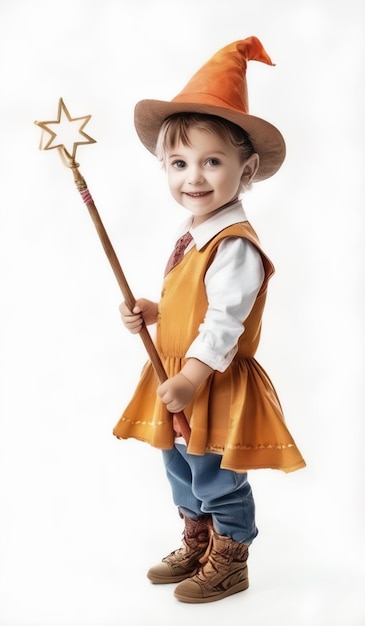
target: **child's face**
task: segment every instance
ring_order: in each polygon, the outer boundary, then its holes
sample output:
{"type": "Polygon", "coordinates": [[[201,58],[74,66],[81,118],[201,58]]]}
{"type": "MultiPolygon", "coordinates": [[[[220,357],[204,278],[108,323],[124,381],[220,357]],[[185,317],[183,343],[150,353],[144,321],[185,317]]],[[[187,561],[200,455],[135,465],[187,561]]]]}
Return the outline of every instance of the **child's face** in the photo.
{"type": "Polygon", "coordinates": [[[193,214],[193,224],[197,226],[206,220],[224,205],[237,197],[241,184],[241,180],[246,164],[240,162],[238,151],[231,145],[215,134],[193,127],[189,132],[190,146],[186,146],[179,142],[166,154],[166,167],[170,191],[175,200],[193,214]]]}

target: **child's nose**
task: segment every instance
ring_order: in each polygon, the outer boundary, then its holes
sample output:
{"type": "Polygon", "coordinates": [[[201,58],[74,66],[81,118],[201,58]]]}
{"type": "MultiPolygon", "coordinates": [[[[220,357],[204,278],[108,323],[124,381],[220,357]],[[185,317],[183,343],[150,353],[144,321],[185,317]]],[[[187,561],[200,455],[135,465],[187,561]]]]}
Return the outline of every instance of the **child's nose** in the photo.
{"type": "Polygon", "coordinates": [[[193,167],[189,169],[189,184],[200,184],[203,182],[204,178],[203,174],[200,168],[198,167],[193,167]]]}

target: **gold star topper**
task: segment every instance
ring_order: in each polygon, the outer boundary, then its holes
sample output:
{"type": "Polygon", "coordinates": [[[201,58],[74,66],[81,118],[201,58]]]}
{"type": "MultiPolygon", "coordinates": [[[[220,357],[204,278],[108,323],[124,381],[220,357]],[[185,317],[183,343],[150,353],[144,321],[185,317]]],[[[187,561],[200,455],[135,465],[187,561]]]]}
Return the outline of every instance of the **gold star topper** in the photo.
{"type": "Polygon", "coordinates": [[[92,116],[90,115],[80,117],[72,118],[61,97],[59,98],[58,115],[57,120],[52,121],[34,122],[43,130],[39,147],[42,150],[58,149],[73,165],[75,162],[77,147],[82,144],[88,144],[95,143],[97,141],[83,131],[92,116]]]}

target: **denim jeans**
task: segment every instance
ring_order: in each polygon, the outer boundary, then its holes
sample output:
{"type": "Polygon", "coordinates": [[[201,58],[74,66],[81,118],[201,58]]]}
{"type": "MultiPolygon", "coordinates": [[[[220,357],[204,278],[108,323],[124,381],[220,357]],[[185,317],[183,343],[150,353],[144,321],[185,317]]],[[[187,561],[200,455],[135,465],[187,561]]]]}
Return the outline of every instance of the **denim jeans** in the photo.
{"type": "Polygon", "coordinates": [[[209,453],[202,456],[188,454],[185,445],[176,444],[172,450],[162,450],[167,477],[170,483],[174,502],[183,514],[191,518],[195,518],[204,514],[211,514],[215,530],[220,534],[229,536],[235,541],[250,544],[258,533],[255,523],[255,506],[251,488],[248,482],[246,473],[238,473],[220,468],[221,456],[209,453]]]}

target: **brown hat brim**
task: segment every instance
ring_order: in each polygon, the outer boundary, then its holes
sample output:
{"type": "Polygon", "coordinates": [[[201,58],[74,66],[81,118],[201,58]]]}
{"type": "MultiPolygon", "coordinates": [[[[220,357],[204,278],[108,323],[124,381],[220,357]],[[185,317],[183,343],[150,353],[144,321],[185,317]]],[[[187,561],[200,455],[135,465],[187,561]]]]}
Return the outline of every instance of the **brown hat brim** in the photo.
{"type": "Polygon", "coordinates": [[[196,103],[176,102],[169,102],[147,99],[136,103],[134,115],[134,121],[138,136],[143,144],[151,153],[155,154],[158,135],[162,124],[166,118],[173,114],[178,113],[192,112],[219,116],[239,126],[249,134],[255,150],[259,156],[260,161],[258,171],[255,177],[255,181],[267,179],[276,173],[285,159],[286,150],[284,138],[278,129],[268,122],[258,117],[228,108],[196,103]]]}

